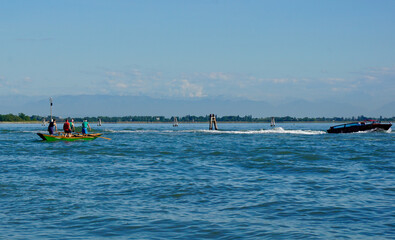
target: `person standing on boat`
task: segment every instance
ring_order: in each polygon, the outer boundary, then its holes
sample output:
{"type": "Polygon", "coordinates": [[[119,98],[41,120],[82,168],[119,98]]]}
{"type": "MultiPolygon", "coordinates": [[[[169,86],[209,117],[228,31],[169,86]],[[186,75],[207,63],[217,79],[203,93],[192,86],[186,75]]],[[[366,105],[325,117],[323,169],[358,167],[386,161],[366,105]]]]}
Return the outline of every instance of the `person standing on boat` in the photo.
{"type": "Polygon", "coordinates": [[[88,122],[86,121],[88,120],[84,120],[82,124],[82,134],[88,134],[88,127],[89,129],[90,131],[91,129],[91,128],[88,122]]]}
{"type": "Polygon", "coordinates": [[[64,129],[65,135],[66,137],[70,137],[71,135],[71,127],[69,122],[67,118],[66,121],[63,126],[63,131],[64,129]]]}
{"type": "Polygon", "coordinates": [[[74,132],[75,130],[74,119],[71,119],[70,126],[71,131],[74,132]]]}
{"type": "Polygon", "coordinates": [[[56,132],[57,130],[56,120],[54,119],[49,123],[48,130],[49,134],[52,135],[54,134],[54,128],[56,132]]]}

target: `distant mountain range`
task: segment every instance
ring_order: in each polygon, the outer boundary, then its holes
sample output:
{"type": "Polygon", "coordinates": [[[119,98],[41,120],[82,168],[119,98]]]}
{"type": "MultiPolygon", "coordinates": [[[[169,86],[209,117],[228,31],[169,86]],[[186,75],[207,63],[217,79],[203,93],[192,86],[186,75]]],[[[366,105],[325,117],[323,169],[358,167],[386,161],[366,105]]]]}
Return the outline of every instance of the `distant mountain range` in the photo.
{"type": "MultiPolygon", "coordinates": [[[[159,99],[141,96],[122,96],[100,95],[81,95],[73,96],[53,96],[53,115],[62,117],[107,116],[165,116],[165,117],[190,115],[203,116],[213,113],[222,116],[230,115],[234,116],[241,115],[239,116],[251,115],[255,117],[281,116],[304,117],[333,117],[337,116],[349,117],[362,115],[376,117],[391,117],[395,116],[395,102],[386,104],[377,108],[371,109],[367,105],[359,106],[355,106],[345,103],[326,101],[316,101],[296,100],[283,103],[275,104],[262,101],[256,101],[237,99],[229,100],[220,98],[182,99],[159,99]]],[[[24,113],[28,115],[37,115],[44,116],[49,115],[49,97],[6,96],[0,96],[0,114],[14,113],[12,114],[24,113]]]]}

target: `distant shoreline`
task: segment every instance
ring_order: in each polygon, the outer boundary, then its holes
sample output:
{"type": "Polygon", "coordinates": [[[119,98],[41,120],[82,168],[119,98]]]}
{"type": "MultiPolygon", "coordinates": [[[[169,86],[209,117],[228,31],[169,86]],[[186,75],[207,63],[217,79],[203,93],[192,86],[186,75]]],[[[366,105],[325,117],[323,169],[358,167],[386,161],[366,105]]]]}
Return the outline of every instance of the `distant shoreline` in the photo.
{"type": "MultiPolygon", "coordinates": [[[[112,117],[105,116],[93,117],[69,117],[65,118],[53,116],[59,123],[64,121],[67,119],[74,119],[75,123],[80,123],[85,120],[86,120],[92,124],[97,124],[100,120],[102,123],[139,124],[150,124],[165,123],[172,124],[176,118],[180,124],[203,123],[207,123],[209,120],[209,116],[194,116],[189,115],[181,117],[173,117],[170,118],[162,116],[134,116],[112,117]]],[[[362,115],[355,117],[290,117],[292,116],[274,117],[277,124],[278,123],[327,123],[339,123],[350,122],[365,121],[369,119],[376,119],[385,122],[395,122],[395,116],[391,118],[375,117],[367,117],[362,115]]],[[[43,123],[44,119],[48,120],[51,118],[35,115],[29,116],[25,114],[21,113],[18,115],[9,114],[3,115],[0,114],[0,122],[5,123],[26,123],[30,124],[39,123],[43,123]]],[[[215,116],[218,123],[270,123],[273,117],[252,117],[252,115],[241,116],[237,115],[238,116],[215,116]]]]}
{"type": "MultiPolygon", "coordinates": [[[[127,121],[129,122],[102,122],[102,125],[109,124],[167,124],[171,125],[174,123],[170,122],[147,122],[139,121],[131,122],[127,121]]],[[[277,125],[285,123],[317,123],[342,123],[351,122],[349,121],[285,121],[283,122],[277,122],[276,125],[277,125]]],[[[225,122],[217,121],[218,123],[223,124],[270,124],[270,122],[258,122],[236,121],[227,121],[225,122]]],[[[42,124],[42,122],[36,121],[26,121],[21,122],[0,122],[0,124],[42,124]]],[[[208,120],[207,122],[178,122],[179,126],[181,124],[209,124],[208,120]]],[[[88,123],[92,126],[90,127],[97,126],[98,122],[90,122],[88,123]]],[[[83,123],[81,122],[75,122],[75,125],[83,123]]],[[[56,122],[59,124],[59,123],[63,123],[61,120],[60,122],[56,122]]],[[[48,124],[47,122],[45,126],[49,125],[48,124]]]]}

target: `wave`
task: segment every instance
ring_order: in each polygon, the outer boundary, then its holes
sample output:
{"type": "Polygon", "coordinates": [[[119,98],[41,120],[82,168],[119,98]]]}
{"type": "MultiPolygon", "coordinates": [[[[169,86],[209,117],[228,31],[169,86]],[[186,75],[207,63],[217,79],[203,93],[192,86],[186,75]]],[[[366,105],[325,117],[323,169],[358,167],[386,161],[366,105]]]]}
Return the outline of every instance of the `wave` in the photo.
{"type": "Polygon", "coordinates": [[[210,130],[195,129],[185,130],[140,130],[142,129],[134,130],[115,130],[105,129],[104,132],[115,133],[194,133],[217,134],[290,134],[309,135],[313,135],[326,134],[326,131],[304,130],[286,130],[280,127],[275,128],[271,129],[264,130],[266,129],[254,130],[214,130],[216,131],[210,130]]]}
{"type": "Polygon", "coordinates": [[[376,133],[386,133],[390,134],[395,132],[392,132],[392,128],[387,129],[389,130],[381,130],[373,129],[364,131],[360,131],[351,133],[352,134],[361,134],[376,133]]]}
{"type": "Polygon", "coordinates": [[[0,133],[8,134],[9,133],[17,134],[18,133],[30,133],[45,132],[41,130],[0,130],[0,133]]]}
{"type": "Polygon", "coordinates": [[[164,131],[154,130],[118,130],[104,129],[103,132],[114,133],[159,133],[164,131]]]}
{"type": "Polygon", "coordinates": [[[264,130],[266,129],[256,130],[238,130],[232,131],[234,130],[229,131],[225,130],[226,131],[218,130],[220,131],[202,130],[204,132],[218,134],[224,134],[222,133],[229,134],[292,134],[309,135],[313,135],[326,134],[326,132],[325,131],[305,130],[286,130],[281,127],[277,127],[277,128],[270,129],[264,130]]]}

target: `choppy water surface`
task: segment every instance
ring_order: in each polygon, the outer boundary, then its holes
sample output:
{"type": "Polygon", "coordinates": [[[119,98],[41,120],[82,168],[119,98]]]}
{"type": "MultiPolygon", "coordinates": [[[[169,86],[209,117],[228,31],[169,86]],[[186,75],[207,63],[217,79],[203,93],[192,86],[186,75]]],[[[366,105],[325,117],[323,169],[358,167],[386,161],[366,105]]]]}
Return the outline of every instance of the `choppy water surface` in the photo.
{"type": "Polygon", "coordinates": [[[219,124],[220,131],[208,131],[208,124],[182,124],[176,128],[169,124],[109,124],[94,128],[113,140],[98,139],[86,142],[42,142],[35,133],[46,129],[40,125],[0,124],[0,239],[99,239],[103,238],[126,239],[395,239],[395,136],[393,132],[379,133],[325,134],[329,124],[279,124],[279,128],[271,129],[268,124],[219,124]]]}

